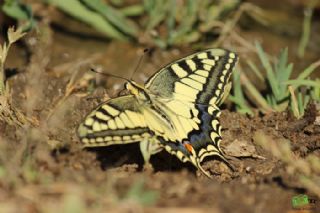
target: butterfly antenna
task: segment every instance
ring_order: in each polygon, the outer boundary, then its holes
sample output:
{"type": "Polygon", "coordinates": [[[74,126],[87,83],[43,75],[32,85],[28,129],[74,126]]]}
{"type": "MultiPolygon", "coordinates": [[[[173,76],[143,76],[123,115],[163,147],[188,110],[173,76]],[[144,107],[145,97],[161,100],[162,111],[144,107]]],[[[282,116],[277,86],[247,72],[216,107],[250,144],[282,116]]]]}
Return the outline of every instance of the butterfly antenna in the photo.
{"type": "Polygon", "coordinates": [[[107,76],[111,77],[118,78],[122,79],[126,81],[131,81],[129,79],[119,76],[114,75],[109,73],[105,73],[97,71],[95,68],[91,67],[90,66],[90,71],[96,73],[107,76]]]}
{"type": "Polygon", "coordinates": [[[134,75],[138,69],[145,55],[145,54],[150,50],[146,48],[146,49],[143,50],[143,53],[140,57],[135,69],[134,70],[130,78],[130,82],[131,81],[134,75]]]}

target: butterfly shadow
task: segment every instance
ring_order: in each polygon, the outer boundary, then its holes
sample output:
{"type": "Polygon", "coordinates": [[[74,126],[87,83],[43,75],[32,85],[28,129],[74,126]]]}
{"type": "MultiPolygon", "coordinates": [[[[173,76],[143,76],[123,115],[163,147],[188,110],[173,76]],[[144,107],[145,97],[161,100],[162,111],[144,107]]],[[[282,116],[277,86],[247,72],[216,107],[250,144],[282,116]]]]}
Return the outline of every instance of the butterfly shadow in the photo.
{"type": "MultiPolygon", "coordinates": [[[[132,144],[125,144],[121,146],[114,145],[114,146],[103,147],[99,147],[87,148],[88,151],[96,153],[97,159],[100,163],[100,165],[103,170],[107,170],[113,168],[118,168],[126,165],[130,165],[137,164],[137,171],[143,171],[144,167],[144,160],[141,154],[138,144],[132,144]]],[[[186,169],[192,173],[196,173],[196,169],[193,165],[189,164],[183,163],[178,159],[174,156],[171,155],[165,151],[161,151],[161,152],[151,156],[150,162],[153,168],[153,172],[173,172],[180,171],[186,169]]]]}
{"type": "Polygon", "coordinates": [[[96,153],[97,155],[97,159],[100,163],[101,168],[104,170],[108,170],[108,169],[121,167],[125,165],[136,164],[138,167],[138,171],[141,171],[143,169],[144,161],[139,149],[139,145],[137,144],[123,144],[125,145],[117,146],[117,145],[105,147],[96,147],[88,148],[88,150],[96,153]]]}
{"type": "Polygon", "coordinates": [[[189,171],[193,173],[196,173],[197,170],[192,164],[186,163],[181,162],[179,159],[165,151],[166,150],[164,150],[159,153],[155,155],[151,156],[150,164],[153,166],[154,172],[176,172],[187,169],[189,171]]]}

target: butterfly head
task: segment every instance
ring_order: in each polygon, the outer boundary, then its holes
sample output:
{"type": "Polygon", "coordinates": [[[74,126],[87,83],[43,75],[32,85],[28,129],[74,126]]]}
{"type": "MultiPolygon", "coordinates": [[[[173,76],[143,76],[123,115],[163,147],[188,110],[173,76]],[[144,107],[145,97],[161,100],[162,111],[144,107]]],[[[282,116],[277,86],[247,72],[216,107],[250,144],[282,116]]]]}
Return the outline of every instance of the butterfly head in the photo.
{"type": "Polygon", "coordinates": [[[147,92],[146,92],[144,87],[140,85],[133,81],[129,81],[125,83],[125,89],[126,89],[139,100],[143,101],[144,102],[150,102],[151,104],[151,100],[150,97],[147,92]]]}
{"type": "Polygon", "coordinates": [[[140,87],[136,82],[132,81],[127,81],[125,84],[125,89],[129,91],[131,94],[135,95],[135,96],[139,94],[139,87],[140,87]]]}

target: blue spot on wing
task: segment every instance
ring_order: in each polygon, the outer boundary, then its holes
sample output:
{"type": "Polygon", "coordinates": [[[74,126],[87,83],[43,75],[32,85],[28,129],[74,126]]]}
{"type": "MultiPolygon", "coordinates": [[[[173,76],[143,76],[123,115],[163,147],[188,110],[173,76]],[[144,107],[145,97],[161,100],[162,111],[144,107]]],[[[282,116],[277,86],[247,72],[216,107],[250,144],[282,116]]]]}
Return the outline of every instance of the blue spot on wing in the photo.
{"type": "Polygon", "coordinates": [[[200,128],[199,130],[195,130],[189,133],[188,136],[190,142],[196,152],[205,147],[209,144],[216,146],[216,143],[213,143],[211,137],[210,139],[210,134],[213,130],[211,123],[216,114],[210,115],[207,110],[208,106],[198,105],[198,109],[200,113],[200,117],[201,123],[200,128]]]}

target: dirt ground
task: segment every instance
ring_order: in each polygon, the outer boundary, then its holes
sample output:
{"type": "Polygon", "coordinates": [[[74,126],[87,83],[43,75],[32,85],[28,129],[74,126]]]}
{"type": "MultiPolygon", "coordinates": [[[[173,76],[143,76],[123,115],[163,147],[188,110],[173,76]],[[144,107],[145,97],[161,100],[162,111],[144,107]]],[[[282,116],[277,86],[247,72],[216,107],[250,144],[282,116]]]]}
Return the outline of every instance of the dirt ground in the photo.
{"type": "MultiPolygon", "coordinates": [[[[21,127],[10,125],[0,121],[0,212],[169,212],[314,212],[320,212],[320,199],[312,192],[299,182],[299,176],[295,174],[290,165],[276,157],[257,142],[256,136],[260,131],[269,137],[271,143],[289,139],[293,156],[297,159],[305,159],[311,154],[320,157],[320,126],[314,124],[319,112],[315,105],[310,105],[304,118],[297,120],[288,112],[265,114],[257,113],[252,117],[235,113],[228,103],[224,105],[221,118],[223,140],[222,147],[225,152],[237,155],[233,163],[236,167],[236,171],[232,171],[216,158],[207,160],[204,164],[204,168],[213,174],[213,180],[208,179],[194,169],[192,165],[182,163],[164,151],[151,157],[153,171],[143,169],[143,159],[140,153],[138,144],[132,144],[90,149],[82,149],[75,132],[78,125],[87,113],[99,103],[116,95],[123,82],[114,79],[101,77],[87,71],[90,64],[101,64],[104,70],[119,75],[128,75],[128,69],[133,70],[141,50],[126,44],[101,42],[86,40],[77,40],[72,36],[55,33],[44,39],[35,39],[34,35],[29,35],[12,49],[7,64],[7,68],[16,68],[18,73],[9,78],[13,104],[32,120],[33,125],[21,127]],[[316,204],[304,210],[293,209],[291,201],[297,194],[306,194],[310,197],[315,197],[316,204]]],[[[180,51],[173,50],[169,52],[154,51],[149,55],[136,75],[137,79],[140,83],[163,65],[183,55],[180,51]]]]}

